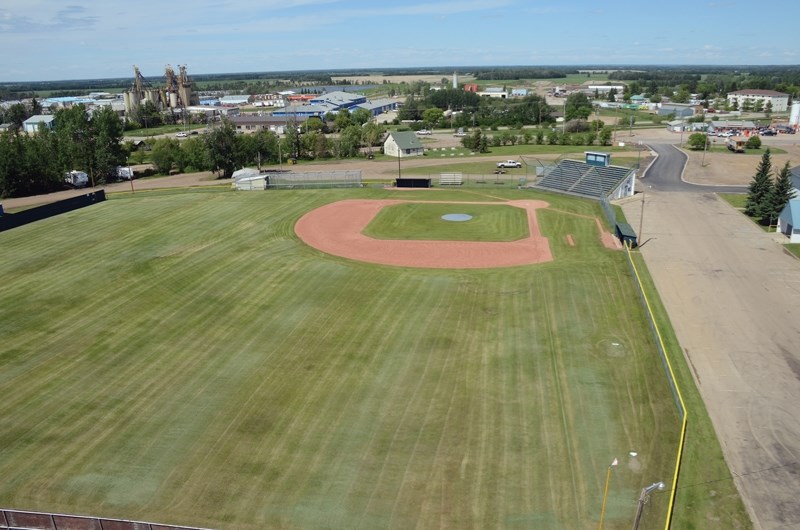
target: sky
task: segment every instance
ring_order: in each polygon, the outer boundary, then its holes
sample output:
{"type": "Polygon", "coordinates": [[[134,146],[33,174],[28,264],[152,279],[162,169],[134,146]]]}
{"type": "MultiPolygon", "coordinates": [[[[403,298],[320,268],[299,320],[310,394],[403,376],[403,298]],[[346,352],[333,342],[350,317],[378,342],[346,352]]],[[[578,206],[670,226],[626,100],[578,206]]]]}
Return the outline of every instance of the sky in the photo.
{"type": "Polygon", "coordinates": [[[137,65],[145,76],[162,76],[166,65],[186,65],[189,74],[366,68],[370,69],[435,66],[582,65],[800,65],[800,1],[774,0],[765,4],[742,0],[639,2],[612,0],[409,0],[393,1],[369,0],[1,0],[0,5],[0,82],[132,77],[132,65],[137,65]]]}

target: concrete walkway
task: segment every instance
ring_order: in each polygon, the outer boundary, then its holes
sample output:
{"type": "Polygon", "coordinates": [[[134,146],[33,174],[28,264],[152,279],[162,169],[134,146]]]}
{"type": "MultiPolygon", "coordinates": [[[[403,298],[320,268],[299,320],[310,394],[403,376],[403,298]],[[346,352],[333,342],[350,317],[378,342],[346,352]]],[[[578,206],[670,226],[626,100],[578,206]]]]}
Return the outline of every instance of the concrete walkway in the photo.
{"type": "MultiPolygon", "coordinates": [[[[767,234],[715,194],[647,190],[644,213],[642,253],[663,300],[721,442],[724,454],[756,529],[781,530],[800,528],[800,324],[800,261],[787,254],[772,234],[767,234]]],[[[628,219],[638,227],[642,205],[638,200],[622,205],[628,219]]]]}

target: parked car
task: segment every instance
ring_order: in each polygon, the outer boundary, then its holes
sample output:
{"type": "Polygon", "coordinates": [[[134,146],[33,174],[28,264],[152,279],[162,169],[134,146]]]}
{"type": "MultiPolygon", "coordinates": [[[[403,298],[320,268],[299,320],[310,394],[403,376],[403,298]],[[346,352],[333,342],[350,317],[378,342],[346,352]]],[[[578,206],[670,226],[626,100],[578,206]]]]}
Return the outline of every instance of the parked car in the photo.
{"type": "Polygon", "coordinates": [[[513,160],[507,160],[502,162],[498,162],[496,165],[497,168],[521,168],[522,166],[521,162],[513,160]]]}
{"type": "Polygon", "coordinates": [[[186,132],[178,132],[176,135],[176,137],[181,138],[185,138],[188,136],[186,132]]]}
{"type": "Polygon", "coordinates": [[[116,166],[116,175],[118,179],[125,180],[130,180],[134,179],[134,172],[131,167],[116,166]]]}
{"type": "Polygon", "coordinates": [[[775,136],[777,133],[774,131],[767,129],[765,130],[760,131],[760,134],[763,136],[775,136]]]}
{"type": "Polygon", "coordinates": [[[64,174],[64,182],[68,185],[74,188],[82,188],[88,186],[89,182],[89,177],[85,172],[73,170],[64,174]]]}
{"type": "Polygon", "coordinates": [[[417,131],[416,130],[416,134],[421,135],[431,135],[432,133],[432,132],[426,129],[421,129],[417,131]]]}

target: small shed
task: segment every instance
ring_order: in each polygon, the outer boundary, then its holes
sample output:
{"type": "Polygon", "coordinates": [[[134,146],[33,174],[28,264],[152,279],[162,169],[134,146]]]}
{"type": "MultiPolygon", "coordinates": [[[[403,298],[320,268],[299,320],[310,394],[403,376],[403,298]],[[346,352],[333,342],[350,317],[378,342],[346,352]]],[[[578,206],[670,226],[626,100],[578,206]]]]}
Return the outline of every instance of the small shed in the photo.
{"type": "Polygon", "coordinates": [[[399,132],[394,132],[390,133],[384,143],[384,153],[389,156],[397,157],[422,156],[424,153],[423,145],[417,136],[413,131],[403,131],[399,132]]]}
{"type": "Polygon", "coordinates": [[[615,235],[623,245],[627,245],[631,248],[635,248],[638,246],[637,235],[631,226],[627,223],[617,222],[615,228],[615,235]]]}
{"type": "Polygon", "coordinates": [[[782,210],[779,216],[777,224],[777,231],[782,233],[789,238],[789,243],[800,243],[800,199],[791,199],[782,210]]]}

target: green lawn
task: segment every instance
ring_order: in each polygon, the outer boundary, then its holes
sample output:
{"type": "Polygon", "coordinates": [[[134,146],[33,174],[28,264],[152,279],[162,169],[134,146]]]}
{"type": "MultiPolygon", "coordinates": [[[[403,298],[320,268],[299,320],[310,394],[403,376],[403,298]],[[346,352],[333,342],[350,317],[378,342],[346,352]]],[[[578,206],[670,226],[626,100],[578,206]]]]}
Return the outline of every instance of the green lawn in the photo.
{"type": "MultiPolygon", "coordinates": [[[[593,216],[601,216],[598,204],[554,195],[500,189],[482,197],[474,192],[435,192],[438,200],[544,197],[552,207],[538,212],[541,229],[550,242],[555,260],[546,264],[491,270],[423,270],[370,265],[325,255],[300,243],[292,228],[297,219],[312,208],[344,198],[406,198],[427,193],[368,189],[260,192],[167,191],[127,196],[1,233],[0,300],[0,506],[108,516],[229,529],[294,528],[596,528],[608,464],[616,457],[604,528],[629,528],[641,487],[659,479],[670,480],[678,434],[675,407],[623,254],[600,246],[593,216]]],[[[730,520],[730,495],[715,495],[704,481],[690,482],[692,504],[683,506],[679,528],[706,528],[709,519],[730,520]]],[[[653,494],[642,527],[657,528],[663,524],[666,496],[653,494]]],[[[702,446],[690,463],[701,477],[706,465],[702,446]]],[[[701,443],[715,447],[713,431],[689,431],[705,437],[701,443]]]]}
{"type": "MultiPolygon", "coordinates": [[[[746,215],[744,211],[747,199],[747,194],[743,193],[742,194],[720,193],[719,196],[735,208],[741,211],[742,215],[746,215]]],[[[768,225],[760,223],[755,217],[747,216],[753,223],[766,232],[776,232],[776,224],[768,225]]],[[[777,219],[773,220],[777,222],[777,219]]]]}
{"type": "Polygon", "coordinates": [[[784,247],[791,253],[799,258],[800,258],[800,243],[792,243],[790,244],[785,244],[784,247]]]}
{"type": "Polygon", "coordinates": [[[377,239],[484,241],[515,241],[529,236],[527,214],[523,209],[509,206],[496,205],[411,203],[393,205],[383,208],[375,218],[364,230],[364,234],[377,239]],[[473,217],[465,221],[449,221],[441,218],[449,214],[465,214],[473,217]]]}

